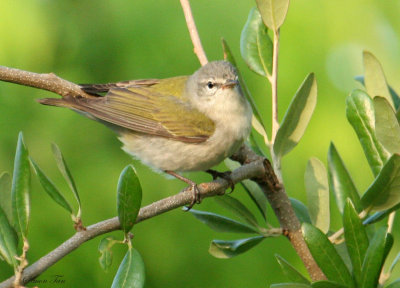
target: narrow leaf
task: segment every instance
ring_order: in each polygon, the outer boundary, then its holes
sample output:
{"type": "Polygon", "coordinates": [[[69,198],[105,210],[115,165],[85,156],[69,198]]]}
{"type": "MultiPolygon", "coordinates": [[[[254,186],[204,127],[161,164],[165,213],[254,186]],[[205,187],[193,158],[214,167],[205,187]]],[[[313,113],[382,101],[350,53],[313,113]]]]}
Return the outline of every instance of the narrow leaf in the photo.
{"type": "Polygon", "coordinates": [[[244,239],[227,241],[223,240],[213,240],[210,245],[209,252],[212,255],[217,258],[230,258],[236,256],[245,252],[252,248],[261,242],[265,238],[262,236],[257,236],[253,237],[244,239]]]}
{"type": "Polygon", "coordinates": [[[281,127],[279,128],[274,145],[274,150],[276,155],[281,157],[289,152],[297,145],[304,133],[313,113],[317,100],[317,84],[313,72],[306,77],[306,78],[299,89],[294,96],[282,121],[281,127]]]}
{"type": "Polygon", "coordinates": [[[142,197],[142,189],[138,178],[134,169],[132,165],[127,165],[129,166],[125,167],[120,176],[117,189],[117,204],[118,216],[121,227],[124,232],[127,233],[131,230],[135,222],[140,209],[142,197]]]}
{"type": "Polygon", "coordinates": [[[367,51],[363,51],[363,58],[365,78],[365,86],[369,95],[373,97],[377,96],[381,96],[385,98],[389,102],[392,107],[394,107],[391,95],[390,94],[384,73],[381,64],[373,54],[367,51]]]}
{"type": "Polygon", "coordinates": [[[234,220],[227,217],[209,212],[207,212],[191,209],[188,211],[200,221],[207,225],[212,229],[218,232],[242,233],[259,233],[257,228],[248,225],[234,220]]]}
{"type": "Polygon", "coordinates": [[[263,20],[266,26],[273,31],[277,31],[283,23],[286,17],[289,5],[289,0],[256,0],[257,6],[260,11],[263,20]]]}
{"type": "Polygon", "coordinates": [[[270,285],[270,288],[307,288],[312,287],[312,286],[308,284],[296,283],[277,283],[279,284],[274,284],[270,285]]]}
{"type": "Polygon", "coordinates": [[[0,174],[0,208],[3,209],[3,210],[7,217],[9,222],[12,223],[11,199],[11,182],[12,180],[10,175],[8,172],[4,172],[0,174]]]}
{"type": "Polygon", "coordinates": [[[377,138],[387,150],[391,153],[400,153],[400,126],[395,113],[392,107],[386,99],[377,95],[373,100],[375,111],[375,118],[376,134],[377,138]]]}
{"type": "Polygon", "coordinates": [[[241,33],[240,46],[241,55],[251,70],[260,75],[266,77],[270,77],[272,68],[273,44],[268,34],[268,31],[263,22],[260,14],[257,8],[253,8],[250,12],[248,19],[241,33]]]}
{"type": "Polygon", "coordinates": [[[145,281],[145,268],[143,260],[141,256],[137,250],[131,247],[127,252],[123,260],[120,265],[111,287],[114,288],[137,288],[144,287],[145,281]]]}
{"type": "MultiPolygon", "coordinates": [[[[259,186],[254,182],[250,180],[244,180],[240,182],[240,183],[246,191],[249,196],[253,201],[255,203],[263,218],[266,219],[266,215],[267,199],[265,195],[259,186]]],[[[224,162],[231,171],[232,171],[240,167],[239,163],[228,158],[224,160],[224,162]]]]}
{"type": "Polygon", "coordinates": [[[2,208],[0,206],[0,255],[7,263],[16,267],[17,265],[15,256],[17,256],[17,251],[18,239],[16,234],[14,230],[10,224],[2,208]]]}
{"type": "Polygon", "coordinates": [[[399,261],[400,259],[400,252],[399,252],[393,261],[389,269],[389,273],[392,273],[393,270],[399,261]]]}
{"type": "Polygon", "coordinates": [[[336,148],[332,142],[328,152],[328,174],[330,191],[332,191],[336,198],[336,203],[338,207],[340,212],[343,213],[343,209],[345,205],[347,197],[351,200],[355,207],[358,212],[361,212],[362,208],[360,201],[360,197],[356,187],[345,165],[336,148]]]}
{"type": "Polygon", "coordinates": [[[33,160],[34,159],[30,159],[35,172],[39,180],[39,181],[43,188],[52,199],[58,204],[72,214],[72,208],[70,205],[61,193],[54,184],[43,172],[39,167],[33,160]]]}
{"type": "Polygon", "coordinates": [[[364,91],[356,89],[346,99],[346,115],[349,121],[356,133],[362,146],[366,157],[373,173],[376,176],[387,160],[389,158],[390,154],[377,139],[375,132],[375,116],[373,104],[371,99],[364,91]]]}
{"type": "Polygon", "coordinates": [[[117,242],[114,237],[106,237],[101,240],[99,244],[98,249],[101,254],[99,258],[99,263],[102,269],[106,271],[108,271],[108,270],[112,263],[112,259],[113,257],[111,247],[117,242]]]}
{"type": "Polygon", "coordinates": [[[305,176],[305,183],[307,195],[308,205],[308,209],[313,225],[317,227],[326,234],[329,230],[330,220],[330,215],[329,194],[327,174],[324,164],[316,158],[311,158],[308,162],[306,169],[305,176]]]}
{"type": "Polygon", "coordinates": [[[348,287],[347,285],[343,285],[335,282],[323,280],[324,281],[321,281],[313,282],[311,286],[313,288],[344,288],[348,287]]]}
{"type": "Polygon", "coordinates": [[[30,168],[28,152],[24,144],[23,140],[23,136],[20,131],[19,135],[17,147],[14,164],[14,171],[13,176],[11,196],[12,204],[12,212],[14,224],[17,232],[21,234],[24,237],[26,237],[28,226],[30,210],[30,201],[29,197],[30,183],[30,168]]]}
{"type": "Polygon", "coordinates": [[[365,229],[360,218],[359,217],[357,212],[349,199],[348,200],[344,209],[343,218],[344,234],[346,242],[347,250],[351,260],[353,269],[353,274],[357,283],[360,284],[361,282],[361,272],[362,266],[366,252],[368,248],[369,242],[367,234],[365,229]]]}
{"type": "Polygon", "coordinates": [[[394,206],[389,209],[381,211],[376,212],[373,214],[367,217],[363,222],[364,225],[369,225],[377,222],[381,220],[387,216],[394,211],[398,210],[400,207],[400,203],[394,206]]]}
{"type": "Polygon", "coordinates": [[[364,194],[361,199],[362,204],[365,209],[375,211],[379,211],[392,208],[393,207],[400,203],[400,155],[394,153],[386,163],[379,174],[371,185],[364,194]]]}
{"type": "Polygon", "coordinates": [[[294,198],[289,198],[291,202],[291,204],[294,210],[297,217],[301,223],[305,223],[304,222],[312,224],[311,219],[311,218],[309,214],[308,209],[302,202],[294,198]]]}
{"type": "Polygon", "coordinates": [[[360,287],[367,288],[372,288],[377,287],[380,274],[383,264],[383,259],[385,248],[386,237],[387,233],[386,231],[386,227],[380,227],[375,233],[373,238],[371,241],[367,251],[365,257],[362,267],[362,273],[361,278],[360,287]]]}
{"type": "Polygon", "coordinates": [[[246,222],[251,226],[257,227],[258,225],[257,221],[255,217],[252,213],[251,211],[238,200],[228,195],[224,195],[220,197],[214,197],[214,200],[220,205],[226,209],[232,212],[238,217],[242,220],[246,222]]]}
{"type": "MultiPolygon", "coordinates": [[[[388,84],[388,88],[394,104],[396,112],[398,110],[400,106],[400,98],[396,91],[389,85],[388,84]]],[[[358,81],[365,87],[364,75],[360,75],[355,77],[355,80],[358,81]]]]}
{"type": "Polygon", "coordinates": [[[388,286],[385,287],[388,288],[400,288],[400,279],[398,279],[396,280],[388,285],[388,286]]]}
{"type": "Polygon", "coordinates": [[[321,269],[328,279],[333,279],[337,282],[341,284],[346,285],[349,287],[354,287],[354,283],[352,278],[344,262],[337,252],[335,248],[324,233],[317,228],[307,223],[302,223],[302,230],[303,236],[308,247],[313,257],[321,269]]]}
{"type": "Polygon", "coordinates": [[[293,266],[283,258],[279,255],[275,254],[275,256],[282,270],[285,275],[285,278],[296,283],[299,283],[310,284],[310,281],[306,278],[293,266]]]}
{"type": "Polygon", "coordinates": [[[78,204],[78,210],[77,217],[80,218],[81,214],[81,204],[79,194],[72,176],[64,158],[58,146],[54,143],[52,145],[52,150],[58,167],[60,171],[70,188],[78,204]]]}

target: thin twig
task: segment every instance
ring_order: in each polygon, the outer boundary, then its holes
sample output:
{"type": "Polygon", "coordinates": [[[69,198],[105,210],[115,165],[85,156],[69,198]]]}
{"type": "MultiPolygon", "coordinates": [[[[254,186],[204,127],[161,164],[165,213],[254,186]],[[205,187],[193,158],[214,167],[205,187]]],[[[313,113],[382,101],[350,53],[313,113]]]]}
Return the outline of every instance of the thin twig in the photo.
{"type": "Polygon", "coordinates": [[[396,211],[394,211],[390,213],[388,219],[388,233],[392,233],[393,229],[393,225],[396,213],[396,211]]]}
{"type": "Polygon", "coordinates": [[[272,73],[270,78],[272,93],[272,125],[271,140],[272,146],[275,141],[276,135],[279,128],[278,109],[278,66],[279,44],[279,29],[275,31],[274,32],[273,50],[273,54],[272,73]]]}
{"type": "MultiPolygon", "coordinates": [[[[22,276],[22,283],[27,283],[41,274],[50,267],[84,243],[98,236],[120,229],[120,225],[117,216],[110,219],[88,226],[86,231],[80,231],[49,253],[41,258],[30,266],[25,269],[22,276]]],[[[182,206],[190,204],[193,199],[193,192],[189,189],[185,189],[177,194],[158,201],[141,208],[136,223],[138,223],[182,206]]],[[[259,177],[265,173],[263,161],[254,161],[233,171],[230,177],[234,184],[248,178],[259,177]]],[[[230,187],[231,183],[223,179],[218,179],[211,182],[199,184],[198,187],[200,192],[201,198],[205,198],[223,194],[226,189],[230,187]]],[[[12,288],[15,277],[11,277],[0,284],[0,288],[12,288]]]]}
{"type": "Polygon", "coordinates": [[[190,5],[189,0],[180,0],[181,5],[183,10],[187,25],[193,45],[194,45],[194,52],[197,56],[202,66],[203,66],[208,63],[208,60],[204,50],[202,46],[198,31],[195,24],[190,5]]]}

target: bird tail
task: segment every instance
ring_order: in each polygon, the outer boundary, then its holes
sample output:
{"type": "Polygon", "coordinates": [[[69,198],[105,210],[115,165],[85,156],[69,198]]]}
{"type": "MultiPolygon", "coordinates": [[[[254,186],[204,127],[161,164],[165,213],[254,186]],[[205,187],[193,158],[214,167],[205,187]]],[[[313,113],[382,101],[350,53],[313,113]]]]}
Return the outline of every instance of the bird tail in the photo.
{"type": "Polygon", "coordinates": [[[41,99],[37,99],[36,101],[40,103],[40,104],[52,106],[63,107],[69,108],[73,108],[70,101],[66,101],[64,98],[60,99],[56,98],[45,98],[41,99]]]}

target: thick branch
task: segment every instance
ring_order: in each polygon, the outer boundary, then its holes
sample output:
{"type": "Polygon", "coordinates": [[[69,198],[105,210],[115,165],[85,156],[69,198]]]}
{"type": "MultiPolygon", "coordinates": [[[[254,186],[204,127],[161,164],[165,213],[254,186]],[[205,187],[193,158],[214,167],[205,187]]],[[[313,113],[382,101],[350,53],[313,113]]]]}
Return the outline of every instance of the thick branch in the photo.
{"type": "MultiPolygon", "coordinates": [[[[118,218],[116,217],[92,225],[87,227],[86,231],[80,231],[63,243],[58,247],[25,269],[23,273],[22,280],[24,284],[34,279],[65,256],[87,241],[100,235],[120,229],[118,218]]],[[[137,223],[156,216],[182,206],[190,204],[193,199],[193,192],[186,189],[177,194],[153,203],[140,209],[140,211],[137,219],[137,223]]],[[[231,173],[232,182],[237,183],[247,178],[259,177],[265,173],[263,161],[257,161],[240,167],[231,173]]],[[[205,198],[217,195],[223,194],[226,189],[230,187],[230,183],[223,179],[218,179],[212,182],[199,184],[198,187],[200,192],[201,198],[205,198]]],[[[14,276],[0,283],[0,288],[13,287],[14,276]]]]}
{"type": "Polygon", "coordinates": [[[276,215],[285,234],[300,257],[305,265],[308,272],[313,281],[322,280],[327,279],[313,258],[305,242],[301,232],[301,225],[292,207],[289,199],[285,191],[284,187],[279,181],[269,161],[253,152],[248,146],[242,146],[231,158],[243,164],[263,161],[265,168],[265,173],[260,177],[252,178],[262,189],[276,215]]]}

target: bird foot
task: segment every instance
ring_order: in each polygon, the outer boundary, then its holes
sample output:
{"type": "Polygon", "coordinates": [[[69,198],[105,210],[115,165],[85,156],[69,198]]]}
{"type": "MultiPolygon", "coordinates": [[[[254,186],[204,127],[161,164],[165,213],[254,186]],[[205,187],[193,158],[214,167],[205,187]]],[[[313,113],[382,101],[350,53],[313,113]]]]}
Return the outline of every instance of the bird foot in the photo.
{"type": "Polygon", "coordinates": [[[172,171],[166,170],[165,172],[184,182],[188,184],[190,188],[193,192],[193,197],[192,202],[188,205],[190,206],[184,206],[186,207],[185,211],[189,211],[195,204],[200,204],[201,202],[201,196],[200,191],[196,183],[195,182],[176,173],[172,171]]]}
{"type": "Polygon", "coordinates": [[[227,181],[231,190],[230,190],[228,194],[232,193],[234,191],[235,185],[231,178],[231,171],[221,172],[215,170],[209,169],[205,171],[205,172],[210,174],[213,178],[213,180],[218,179],[216,178],[221,178],[227,181]]]}

